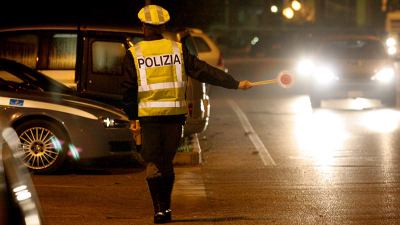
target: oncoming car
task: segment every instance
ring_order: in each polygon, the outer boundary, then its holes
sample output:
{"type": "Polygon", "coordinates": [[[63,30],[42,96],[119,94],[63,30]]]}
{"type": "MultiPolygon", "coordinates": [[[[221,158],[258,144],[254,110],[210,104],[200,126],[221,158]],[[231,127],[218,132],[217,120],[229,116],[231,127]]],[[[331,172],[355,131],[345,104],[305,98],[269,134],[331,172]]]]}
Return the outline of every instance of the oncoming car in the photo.
{"type": "Polygon", "coordinates": [[[349,35],[345,36],[339,36],[322,39],[316,52],[310,57],[302,59],[297,66],[298,74],[306,74],[310,76],[309,87],[309,94],[312,107],[320,107],[322,99],[360,98],[379,99],[385,106],[394,106],[396,103],[396,83],[397,75],[394,61],[388,55],[383,44],[380,39],[374,36],[364,36],[349,35]]]}
{"type": "Polygon", "coordinates": [[[8,121],[18,134],[25,155],[23,159],[25,165],[33,171],[42,172],[52,172],[63,166],[65,162],[72,160],[79,163],[87,160],[106,157],[117,154],[130,153],[134,148],[133,135],[130,130],[127,116],[120,110],[105,104],[74,96],[72,90],[66,86],[22,64],[10,60],[0,59],[0,102],[1,116],[8,121]]]}

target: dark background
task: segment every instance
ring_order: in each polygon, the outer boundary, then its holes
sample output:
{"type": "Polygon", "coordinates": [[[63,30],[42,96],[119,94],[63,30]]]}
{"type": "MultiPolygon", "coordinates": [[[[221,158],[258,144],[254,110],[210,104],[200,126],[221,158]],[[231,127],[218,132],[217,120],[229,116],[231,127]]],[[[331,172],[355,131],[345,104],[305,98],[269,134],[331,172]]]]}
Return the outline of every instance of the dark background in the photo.
{"type": "MultiPolygon", "coordinates": [[[[75,0],[65,1],[9,1],[1,2],[0,15],[0,26],[5,27],[18,25],[45,24],[57,24],[70,23],[93,24],[122,25],[141,25],[136,15],[145,4],[145,0],[125,0],[103,1],[87,1],[83,0],[79,1],[75,0]]],[[[218,15],[213,13],[221,1],[209,1],[201,0],[197,1],[179,0],[160,1],[154,0],[151,3],[160,5],[164,7],[169,11],[171,18],[170,26],[187,26],[206,27],[209,23],[209,21],[217,19],[218,15]]]]}
{"type": "Polygon", "coordinates": [[[231,49],[235,52],[237,48],[247,50],[254,37],[282,36],[291,37],[298,35],[307,37],[311,36],[335,34],[341,33],[346,34],[367,34],[385,36],[387,32],[385,28],[386,14],[392,11],[400,10],[400,0],[301,0],[304,10],[297,12],[295,17],[291,20],[286,19],[282,14],[282,9],[287,6],[293,0],[115,0],[109,1],[74,0],[34,1],[0,0],[0,28],[30,25],[59,25],[64,24],[75,25],[140,26],[141,24],[137,16],[138,11],[149,2],[162,6],[169,11],[172,20],[167,24],[167,28],[187,27],[200,28],[211,36],[219,45],[225,56],[232,54],[231,49]],[[279,13],[272,13],[269,7],[273,5],[277,5],[280,9],[279,13]],[[385,1],[387,7],[382,7],[385,1]]]}
{"type": "Polygon", "coordinates": [[[370,30],[384,30],[385,13],[390,10],[395,10],[399,8],[398,1],[388,0],[386,11],[381,10],[383,0],[300,0],[309,5],[309,12],[314,11],[314,19],[310,20],[297,17],[293,20],[285,20],[281,13],[273,14],[269,11],[270,5],[275,4],[282,8],[287,0],[146,0],[117,0],[107,1],[79,0],[30,1],[2,0],[0,4],[0,27],[8,27],[17,25],[46,24],[57,24],[61,23],[119,25],[140,25],[137,15],[138,11],[148,2],[160,5],[167,9],[171,16],[170,27],[196,27],[206,30],[210,28],[221,27],[225,29],[246,29],[250,28],[254,30],[305,28],[330,29],[330,28],[350,30],[359,29],[370,30]],[[358,13],[363,6],[362,13],[358,13]]]}

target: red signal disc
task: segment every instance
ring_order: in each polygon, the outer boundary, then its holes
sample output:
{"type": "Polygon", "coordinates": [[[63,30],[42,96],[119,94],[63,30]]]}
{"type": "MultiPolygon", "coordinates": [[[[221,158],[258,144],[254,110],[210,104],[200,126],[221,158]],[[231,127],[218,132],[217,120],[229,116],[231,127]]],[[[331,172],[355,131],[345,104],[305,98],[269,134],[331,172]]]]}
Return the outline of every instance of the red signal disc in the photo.
{"type": "Polygon", "coordinates": [[[278,76],[278,81],[279,85],[285,88],[287,88],[291,86],[293,84],[294,80],[291,74],[286,71],[281,72],[278,76]]]}

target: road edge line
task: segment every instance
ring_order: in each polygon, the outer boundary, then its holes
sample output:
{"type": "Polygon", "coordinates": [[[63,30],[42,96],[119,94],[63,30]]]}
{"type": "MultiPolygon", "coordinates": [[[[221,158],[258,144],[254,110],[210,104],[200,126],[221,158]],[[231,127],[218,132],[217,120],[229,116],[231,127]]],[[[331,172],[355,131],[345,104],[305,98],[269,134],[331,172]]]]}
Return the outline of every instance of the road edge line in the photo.
{"type": "Polygon", "coordinates": [[[238,117],[241,124],[245,132],[259,153],[260,157],[263,162],[265,166],[276,166],[276,164],[269,152],[250,123],[246,115],[245,114],[237,104],[237,103],[230,99],[226,101],[228,102],[228,103],[231,107],[238,117]]]}

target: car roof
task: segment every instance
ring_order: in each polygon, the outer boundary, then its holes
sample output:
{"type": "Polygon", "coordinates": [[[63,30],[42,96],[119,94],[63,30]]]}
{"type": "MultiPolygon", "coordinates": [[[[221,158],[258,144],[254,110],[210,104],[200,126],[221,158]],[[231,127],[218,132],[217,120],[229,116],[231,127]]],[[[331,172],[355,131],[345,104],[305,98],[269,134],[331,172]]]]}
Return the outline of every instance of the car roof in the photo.
{"type": "Polygon", "coordinates": [[[141,28],[137,27],[129,26],[115,26],[93,25],[32,25],[30,26],[16,26],[5,28],[0,28],[0,32],[22,31],[42,30],[43,31],[61,30],[74,31],[80,30],[83,31],[95,31],[114,32],[135,33],[143,33],[141,28]]]}

